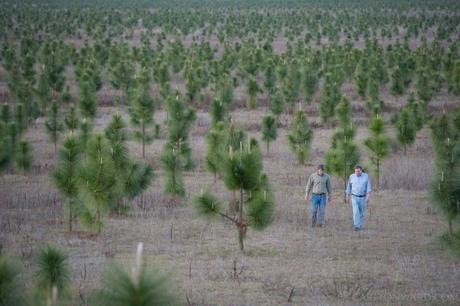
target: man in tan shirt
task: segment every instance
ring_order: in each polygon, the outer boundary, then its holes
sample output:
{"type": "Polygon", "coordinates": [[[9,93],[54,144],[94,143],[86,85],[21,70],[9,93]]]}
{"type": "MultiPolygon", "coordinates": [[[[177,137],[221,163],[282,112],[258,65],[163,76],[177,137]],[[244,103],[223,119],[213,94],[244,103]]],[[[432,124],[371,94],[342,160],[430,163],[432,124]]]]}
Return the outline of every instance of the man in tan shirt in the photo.
{"type": "Polygon", "coordinates": [[[319,227],[323,226],[325,222],[325,211],[326,205],[328,200],[331,200],[331,182],[330,178],[328,174],[324,173],[324,166],[321,164],[317,166],[317,171],[310,175],[306,186],[305,199],[308,202],[311,192],[311,200],[310,198],[311,205],[312,227],[316,227],[317,222],[319,227]],[[319,214],[318,220],[317,218],[317,214],[319,214]]]}

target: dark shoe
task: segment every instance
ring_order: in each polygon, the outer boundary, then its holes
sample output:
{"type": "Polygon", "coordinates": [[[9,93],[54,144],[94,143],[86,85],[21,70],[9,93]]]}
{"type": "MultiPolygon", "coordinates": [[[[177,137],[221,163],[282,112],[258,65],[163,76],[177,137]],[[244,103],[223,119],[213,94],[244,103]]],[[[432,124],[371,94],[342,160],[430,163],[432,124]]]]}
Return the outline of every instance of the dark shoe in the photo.
{"type": "Polygon", "coordinates": [[[318,224],[318,228],[319,226],[320,228],[324,226],[324,224],[318,224]]]}
{"type": "Polygon", "coordinates": [[[313,229],[316,225],[316,223],[312,222],[311,226],[313,229]]]}
{"type": "Polygon", "coordinates": [[[354,227],[355,232],[356,231],[360,231],[360,228],[358,227],[354,227]]]}

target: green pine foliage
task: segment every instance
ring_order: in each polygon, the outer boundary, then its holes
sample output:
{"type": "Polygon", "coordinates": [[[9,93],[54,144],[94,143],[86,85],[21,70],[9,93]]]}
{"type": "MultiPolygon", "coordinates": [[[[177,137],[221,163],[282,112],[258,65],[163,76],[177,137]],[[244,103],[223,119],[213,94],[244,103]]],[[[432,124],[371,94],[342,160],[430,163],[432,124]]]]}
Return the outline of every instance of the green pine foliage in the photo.
{"type": "Polygon", "coordinates": [[[57,143],[59,139],[59,134],[63,132],[64,130],[64,126],[61,120],[59,110],[57,103],[53,101],[50,112],[49,117],[46,121],[45,124],[46,131],[48,134],[50,139],[53,143],[54,147],[54,153],[56,156],[57,152],[57,143]]]}
{"type": "Polygon", "coordinates": [[[313,131],[308,121],[307,114],[301,109],[296,112],[291,132],[288,135],[288,143],[291,150],[294,154],[299,164],[305,165],[308,159],[310,153],[310,149],[313,138],[313,131]]]}
{"type": "Polygon", "coordinates": [[[208,191],[202,191],[199,195],[194,198],[194,204],[197,211],[200,215],[208,218],[220,216],[229,221],[236,227],[238,234],[238,239],[240,250],[244,251],[244,241],[248,227],[258,230],[263,230],[271,223],[274,209],[274,199],[267,176],[263,172],[262,156],[256,140],[252,139],[247,145],[240,144],[240,149],[236,151],[230,150],[229,154],[221,161],[223,165],[222,170],[224,184],[230,191],[239,192],[240,197],[236,216],[232,216],[226,213],[220,200],[208,191]]]}
{"type": "Polygon", "coordinates": [[[145,146],[153,141],[154,135],[150,129],[154,122],[153,118],[155,107],[155,103],[154,99],[150,96],[149,91],[149,87],[141,84],[131,93],[129,97],[129,101],[130,105],[129,110],[131,122],[137,129],[134,135],[136,139],[142,143],[142,157],[145,158],[145,146]]]}
{"type": "Polygon", "coordinates": [[[38,288],[46,301],[46,305],[58,305],[57,299],[63,295],[68,287],[70,282],[70,274],[67,256],[56,246],[48,244],[40,250],[37,260],[38,268],[36,274],[36,279],[38,288]]]}
{"type": "Polygon", "coordinates": [[[115,166],[112,157],[110,145],[106,139],[100,134],[95,134],[88,142],[86,150],[86,158],[82,163],[80,171],[79,186],[79,197],[85,208],[84,212],[80,215],[82,223],[92,229],[95,229],[98,234],[101,232],[103,225],[103,215],[109,211],[116,199],[116,187],[115,166]]]}
{"type": "Polygon", "coordinates": [[[228,111],[228,104],[225,103],[218,99],[214,99],[210,107],[210,112],[212,119],[212,127],[216,126],[219,122],[226,123],[227,119],[228,111]]]}
{"type": "Polygon", "coordinates": [[[1,114],[1,119],[0,119],[4,124],[8,124],[11,120],[12,116],[11,111],[9,104],[5,103],[2,105],[1,114]]]}
{"type": "Polygon", "coordinates": [[[133,199],[149,187],[154,177],[153,168],[149,165],[132,159],[129,155],[129,151],[127,145],[127,136],[126,125],[120,114],[114,114],[111,121],[105,130],[105,136],[109,143],[115,174],[115,187],[116,185],[114,200],[116,207],[111,207],[119,214],[128,208],[126,204],[126,199],[133,199]]]}
{"type": "Polygon", "coordinates": [[[305,100],[307,104],[310,104],[315,94],[318,89],[319,82],[319,78],[318,73],[312,65],[308,65],[304,70],[303,77],[303,86],[305,93],[305,100]]]}
{"type": "Polygon", "coordinates": [[[164,192],[169,195],[182,197],[185,196],[185,186],[182,173],[183,169],[182,160],[180,157],[180,152],[175,148],[167,144],[163,153],[161,157],[161,165],[165,175],[165,183],[164,192]]]}
{"type": "Polygon", "coordinates": [[[409,108],[405,107],[399,112],[393,116],[392,121],[396,129],[396,137],[398,144],[403,147],[404,155],[406,155],[407,151],[407,147],[415,142],[416,138],[417,128],[417,124],[414,117],[412,112],[409,108]]]}
{"type": "Polygon", "coordinates": [[[97,107],[97,101],[96,94],[93,84],[86,82],[80,85],[80,92],[78,100],[78,105],[80,113],[84,118],[93,119],[96,117],[97,107]]]}
{"type": "Polygon", "coordinates": [[[370,155],[370,160],[374,167],[375,174],[377,183],[377,190],[380,189],[380,181],[381,163],[384,158],[388,156],[390,152],[389,149],[390,142],[385,130],[384,121],[382,117],[377,114],[371,121],[369,125],[370,137],[364,140],[364,145],[368,148],[370,155]]]}
{"type": "Polygon", "coordinates": [[[456,96],[460,96],[460,60],[456,60],[453,66],[452,71],[450,75],[449,82],[449,91],[456,95],[456,96]]]}
{"type": "Polygon", "coordinates": [[[16,105],[15,120],[16,131],[17,135],[22,135],[25,131],[27,127],[27,120],[23,104],[20,103],[16,105]]]}
{"type": "Polygon", "coordinates": [[[266,143],[267,154],[269,151],[269,145],[271,141],[275,141],[277,137],[277,125],[276,120],[274,117],[270,116],[265,116],[262,120],[261,130],[262,134],[262,138],[266,143]]]}
{"type": "MultiPolygon", "coordinates": [[[[115,63],[112,67],[111,65],[109,71],[110,77],[110,81],[113,87],[117,89],[121,89],[126,96],[127,94],[135,82],[134,77],[135,72],[134,61],[130,60],[124,53],[128,51],[123,50],[121,54],[122,58],[118,58],[113,62],[115,63]]],[[[117,56],[114,53],[113,56],[117,56]]]]}
{"type": "Polygon", "coordinates": [[[51,176],[56,187],[64,199],[64,203],[66,204],[68,212],[68,229],[71,233],[74,218],[78,210],[80,203],[79,204],[78,194],[79,172],[81,160],[81,147],[78,139],[74,136],[69,136],[64,140],[63,147],[60,149],[58,162],[55,169],[51,172],[51,176]]]}
{"type": "Polygon", "coordinates": [[[163,305],[167,306],[180,305],[171,284],[166,277],[157,270],[143,262],[142,253],[142,244],[140,244],[134,265],[129,269],[121,265],[113,265],[104,274],[102,280],[102,288],[98,294],[97,305],[106,306],[150,306],[163,305]]]}
{"type": "Polygon", "coordinates": [[[72,134],[79,128],[80,122],[76,109],[72,106],[70,106],[67,111],[65,115],[64,122],[66,129],[72,134]]]}
{"type": "Polygon", "coordinates": [[[355,78],[357,86],[357,90],[360,97],[364,99],[366,96],[369,80],[368,71],[369,67],[368,67],[366,58],[364,57],[363,57],[358,64],[356,68],[355,74],[355,78]]]}
{"type": "Polygon", "coordinates": [[[351,105],[348,99],[343,95],[341,101],[336,110],[336,115],[338,123],[338,127],[332,138],[331,146],[325,157],[325,164],[327,171],[341,178],[345,187],[349,174],[353,172],[354,166],[358,163],[360,156],[358,149],[353,140],[356,133],[356,129],[352,123],[352,114],[351,105]]]}
{"type": "Polygon", "coordinates": [[[9,126],[6,122],[0,121],[0,174],[4,171],[9,168],[11,164],[14,159],[13,159],[15,151],[13,145],[10,135],[9,130],[9,126]]]}
{"type": "Polygon", "coordinates": [[[92,132],[93,126],[90,120],[83,118],[83,119],[79,125],[79,129],[78,138],[81,146],[81,150],[85,152],[86,152],[86,150],[87,144],[92,135],[92,132]]]}
{"type": "Polygon", "coordinates": [[[228,135],[227,142],[228,150],[231,150],[230,149],[234,151],[239,150],[241,146],[241,144],[246,142],[247,136],[244,130],[236,125],[232,121],[228,129],[228,135]]]}
{"type": "Polygon", "coordinates": [[[15,161],[17,169],[22,170],[24,174],[25,173],[31,170],[33,159],[33,153],[32,148],[29,142],[25,141],[20,141],[17,149],[15,152],[15,161]]]}
{"type": "Polygon", "coordinates": [[[275,117],[277,122],[279,122],[279,116],[284,112],[285,102],[284,98],[282,95],[280,90],[278,89],[277,88],[274,94],[271,98],[271,105],[270,109],[273,114],[275,117]]]}
{"type": "Polygon", "coordinates": [[[256,108],[257,104],[257,100],[256,98],[258,94],[261,90],[259,86],[255,77],[251,74],[247,74],[246,79],[246,85],[247,101],[247,105],[246,105],[248,109],[252,109],[256,108]]]}
{"type": "Polygon", "coordinates": [[[168,117],[167,124],[168,130],[167,145],[170,149],[174,148],[177,156],[181,158],[180,164],[188,171],[194,169],[195,165],[194,161],[193,161],[191,148],[188,140],[191,127],[196,119],[196,114],[195,110],[185,105],[178,95],[175,99],[171,97],[168,99],[167,106],[168,117]]]}
{"type": "Polygon", "coordinates": [[[5,255],[1,255],[0,258],[0,305],[4,306],[13,305],[24,305],[24,289],[22,285],[19,273],[19,266],[16,261],[5,255]]]}
{"type": "Polygon", "coordinates": [[[228,152],[228,132],[223,122],[218,122],[208,133],[206,136],[207,146],[207,152],[205,158],[205,166],[207,170],[213,173],[215,183],[217,180],[217,176],[222,170],[222,161],[225,157],[228,152]]]}
{"type": "Polygon", "coordinates": [[[458,208],[460,201],[460,147],[459,143],[460,137],[459,121],[460,115],[458,108],[453,114],[444,114],[440,117],[434,119],[431,127],[433,147],[435,154],[435,161],[436,169],[435,174],[431,188],[431,193],[433,201],[441,210],[445,214],[448,224],[448,236],[451,241],[453,238],[453,220],[458,217],[459,213],[458,208]]]}
{"type": "Polygon", "coordinates": [[[339,102],[341,96],[340,91],[339,83],[333,77],[330,73],[327,73],[326,76],[322,94],[320,103],[319,108],[319,114],[322,122],[327,125],[333,117],[336,106],[339,102]]]}

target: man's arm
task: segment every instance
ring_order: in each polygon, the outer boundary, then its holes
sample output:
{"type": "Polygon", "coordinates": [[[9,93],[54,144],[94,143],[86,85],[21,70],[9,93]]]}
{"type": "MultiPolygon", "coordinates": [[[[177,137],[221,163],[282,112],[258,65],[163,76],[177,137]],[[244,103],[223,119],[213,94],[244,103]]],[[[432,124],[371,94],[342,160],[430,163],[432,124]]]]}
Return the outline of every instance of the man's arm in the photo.
{"type": "Polygon", "coordinates": [[[313,182],[311,174],[307,182],[305,193],[305,201],[308,201],[308,198],[312,188],[313,182]]]}
{"type": "Polygon", "coordinates": [[[368,177],[366,187],[366,195],[365,199],[366,203],[368,203],[370,198],[370,194],[372,190],[371,183],[369,176],[368,177]]]}
{"type": "Polygon", "coordinates": [[[348,180],[347,185],[345,192],[345,203],[348,203],[350,194],[351,194],[351,175],[348,180]]]}

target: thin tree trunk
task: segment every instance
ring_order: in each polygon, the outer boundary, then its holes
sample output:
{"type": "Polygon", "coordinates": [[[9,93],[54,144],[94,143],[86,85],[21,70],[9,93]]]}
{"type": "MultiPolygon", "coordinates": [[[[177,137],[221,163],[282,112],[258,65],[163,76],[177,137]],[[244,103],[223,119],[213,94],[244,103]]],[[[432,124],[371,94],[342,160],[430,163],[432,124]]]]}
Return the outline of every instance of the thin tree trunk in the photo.
{"type": "Polygon", "coordinates": [[[101,233],[101,229],[100,214],[100,209],[98,208],[96,212],[96,216],[97,228],[97,234],[100,234],[101,233]]]}
{"type": "Polygon", "coordinates": [[[380,187],[380,161],[381,160],[377,159],[376,164],[376,168],[377,172],[376,170],[377,186],[377,190],[381,189],[380,188],[379,185],[380,187]]]}
{"type": "Polygon", "coordinates": [[[244,237],[243,218],[243,190],[244,189],[240,188],[240,194],[239,219],[238,234],[240,250],[243,251],[244,249],[244,243],[243,241],[244,237]]]}
{"type": "Polygon", "coordinates": [[[452,221],[450,218],[448,221],[448,231],[449,239],[452,240],[453,238],[453,226],[452,221]]]}
{"type": "Polygon", "coordinates": [[[72,221],[73,217],[72,212],[72,204],[70,204],[69,207],[69,225],[68,223],[69,232],[72,232],[72,221]]]}
{"type": "Polygon", "coordinates": [[[142,120],[142,157],[145,158],[145,127],[144,120],[142,120]]]}

